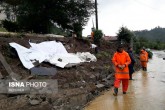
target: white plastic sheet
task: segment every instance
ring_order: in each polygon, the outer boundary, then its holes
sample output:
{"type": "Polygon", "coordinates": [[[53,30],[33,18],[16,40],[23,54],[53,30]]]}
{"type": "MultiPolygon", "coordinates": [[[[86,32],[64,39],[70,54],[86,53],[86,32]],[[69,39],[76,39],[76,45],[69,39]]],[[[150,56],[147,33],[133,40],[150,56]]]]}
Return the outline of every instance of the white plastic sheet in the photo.
{"type": "Polygon", "coordinates": [[[96,48],[97,46],[98,45],[92,44],[91,43],[91,48],[96,48]]]}
{"type": "Polygon", "coordinates": [[[96,61],[97,60],[96,57],[88,52],[82,53],[72,54],[74,53],[68,53],[65,48],[61,42],[51,41],[48,41],[37,44],[35,43],[30,43],[31,47],[29,49],[22,46],[16,43],[10,43],[10,47],[11,46],[16,49],[16,50],[21,61],[25,68],[29,69],[35,66],[33,63],[36,61],[38,61],[40,63],[44,62],[42,61],[48,62],[57,66],[63,68],[67,65],[70,64],[78,64],[82,62],[96,61]]]}
{"type": "Polygon", "coordinates": [[[33,52],[31,50],[24,47],[16,43],[10,43],[10,46],[14,48],[15,48],[22,63],[25,68],[29,69],[33,67],[34,67],[33,63],[28,56],[29,56],[30,52],[31,53],[33,52]]]}

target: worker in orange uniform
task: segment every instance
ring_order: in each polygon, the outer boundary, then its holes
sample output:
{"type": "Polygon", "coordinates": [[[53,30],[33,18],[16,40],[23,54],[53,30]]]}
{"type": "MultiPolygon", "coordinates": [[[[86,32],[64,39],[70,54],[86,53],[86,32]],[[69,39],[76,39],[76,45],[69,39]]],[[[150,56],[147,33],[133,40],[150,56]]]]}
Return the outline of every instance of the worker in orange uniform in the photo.
{"type": "Polygon", "coordinates": [[[92,42],[94,39],[94,32],[92,30],[91,35],[92,42]]]}
{"type": "Polygon", "coordinates": [[[146,52],[145,48],[143,48],[140,53],[140,58],[142,70],[147,71],[147,67],[148,57],[148,52],[146,52]]]}
{"type": "Polygon", "coordinates": [[[95,27],[91,28],[91,39],[94,44],[94,32],[95,28],[93,28],[95,27]]]}
{"type": "Polygon", "coordinates": [[[113,95],[116,96],[117,96],[118,92],[118,88],[120,87],[120,83],[122,82],[122,86],[123,94],[126,94],[128,88],[129,76],[129,70],[128,66],[131,62],[131,60],[127,52],[124,51],[122,46],[121,45],[117,48],[117,52],[114,55],[112,59],[112,61],[115,67],[115,76],[114,87],[114,91],[113,95]]]}

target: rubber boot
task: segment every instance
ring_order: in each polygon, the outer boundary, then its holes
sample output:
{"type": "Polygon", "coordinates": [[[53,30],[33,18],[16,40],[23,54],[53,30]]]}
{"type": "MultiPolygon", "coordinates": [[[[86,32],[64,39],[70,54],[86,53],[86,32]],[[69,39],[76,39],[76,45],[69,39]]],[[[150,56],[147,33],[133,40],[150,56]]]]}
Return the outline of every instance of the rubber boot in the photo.
{"type": "Polygon", "coordinates": [[[129,80],[132,80],[132,74],[129,74],[130,78],[129,80]]]}
{"type": "Polygon", "coordinates": [[[118,92],[118,88],[114,88],[114,92],[113,95],[116,96],[117,96],[118,92]]]}
{"type": "Polygon", "coordinates": [[[145,71],[147,71],[147,67],[145,67],[145,71]]]}
{"type": "Polygon", "coordinates": [[[123,94],[126,94],[126,92],[123,92],[123,94]]]}

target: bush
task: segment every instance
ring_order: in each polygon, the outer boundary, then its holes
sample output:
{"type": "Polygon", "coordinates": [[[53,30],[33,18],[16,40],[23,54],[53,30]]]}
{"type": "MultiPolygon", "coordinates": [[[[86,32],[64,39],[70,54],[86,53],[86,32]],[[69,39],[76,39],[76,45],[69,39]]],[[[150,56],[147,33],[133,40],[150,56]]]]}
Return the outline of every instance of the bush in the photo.
{"type": "Polygon", "coordinates": [[[2,23],[3,26],[7,31],[12,32],[18,32],[19,31],[19,27],[17,23],[15,22],[10,21],[6,20],[3,20],[2,23]]]}
{"type": "Polygon", "coordinates": [[[94,30],[94,44],[95,44],[99,46],[100,46],[100,39],[102,38],[103,34],[101,30],[94,30]]]}
{"type": "Polygon", "coordinates": [[[4,28],[1,28],[0,26],[0,32],[5,32],[8,31],[4,28]]]}
{"type": "Polygon", "coordinates": [[[151,58],[152,58],[153,54],[150,50],[146,50],[148,53],[148,57],[151,58]]]}

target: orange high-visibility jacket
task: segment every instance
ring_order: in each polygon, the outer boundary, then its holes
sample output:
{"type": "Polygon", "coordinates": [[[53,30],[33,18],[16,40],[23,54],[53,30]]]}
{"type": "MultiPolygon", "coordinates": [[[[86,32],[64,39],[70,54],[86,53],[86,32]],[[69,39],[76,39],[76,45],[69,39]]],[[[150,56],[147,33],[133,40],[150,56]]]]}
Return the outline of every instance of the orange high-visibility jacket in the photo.
{"type": "Polygon", "coordinates": [[[127,52],[123,51],[122,53],[116,52],[113,57],[112,60],[112,61],[115,66],[116,71],[115,69],[116,72],[115,75],[115,78],[120,79],[129,79],[129,70],[128,66],[131,62],[131,60],[127,52]],[[125,68],[121,70],[118,66],[119,65],[126,65],[126,67],[125,68]]]}
{"type": "Polygon", "coordinates": [[[143,62],[147,62],[148,60],[148,54],[145,50],[141,50],[140,57],[140,61],[143,62]]]}

